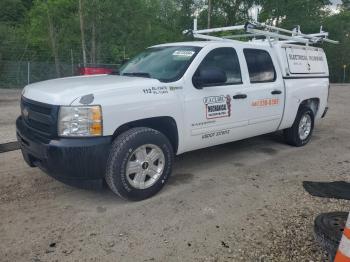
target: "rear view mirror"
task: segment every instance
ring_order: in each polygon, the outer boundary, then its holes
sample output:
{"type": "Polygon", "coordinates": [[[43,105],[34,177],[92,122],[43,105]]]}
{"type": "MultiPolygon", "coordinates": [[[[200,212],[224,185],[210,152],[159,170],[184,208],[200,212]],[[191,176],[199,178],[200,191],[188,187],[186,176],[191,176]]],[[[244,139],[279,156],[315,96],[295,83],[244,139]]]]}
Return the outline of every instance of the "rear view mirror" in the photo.
{"type": "Polygon", "coordinates": [[[222,70],[216,67],[212,67],[210,68],[206,68],[198,69],[193,78],[193,84],[196,88],[201,89],[204,87],[209,86],[222,85],[226,83],[227,79],[226,73],[222,70]]]}

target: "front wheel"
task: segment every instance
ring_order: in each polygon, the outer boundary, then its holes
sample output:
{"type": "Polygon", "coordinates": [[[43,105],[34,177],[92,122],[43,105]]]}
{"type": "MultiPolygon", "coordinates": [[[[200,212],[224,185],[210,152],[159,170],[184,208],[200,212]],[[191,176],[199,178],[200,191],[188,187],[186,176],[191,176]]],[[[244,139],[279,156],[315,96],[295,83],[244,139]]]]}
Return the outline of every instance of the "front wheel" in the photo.
{"type": "Polygon", "coordinates": [[[137,201],[151,197],[161,190],[168,179],[171,173],[174,155],[172,147],[166,136],[156,130],[144,127],[130,129],[122,134],[113,141],[111,150],[107,165],[107,169],[105,178],[108,185],[113,192],[126,199],[137,201]]]}
{"type": "Polygon", "coordinates": [[[302,106],[299,110],[295,120],[292,127],[288,129],[284,130],[284,135],[287,143],[294,146],[300,147],[306,145],[311,139],[314,127],[314,114],[312,110],[308,107],[302,106]]]}

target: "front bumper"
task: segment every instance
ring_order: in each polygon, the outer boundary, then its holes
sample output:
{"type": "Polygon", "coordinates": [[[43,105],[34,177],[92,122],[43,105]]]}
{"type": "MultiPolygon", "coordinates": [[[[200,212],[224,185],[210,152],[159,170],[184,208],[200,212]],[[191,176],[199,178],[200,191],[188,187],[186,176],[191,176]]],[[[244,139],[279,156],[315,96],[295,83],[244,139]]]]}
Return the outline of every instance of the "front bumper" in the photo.
{"type": "Polygon", "coordinates": [[[19,117],[16,122],[17,135],[17,139],[20,145],[23,156],[26,162],[32,167],[38,167],[46,173],[60,181],[68,184],[80,186],[84,184],[86,180],[93,181],[100,181],[102,183],[106,168],[107,160],[112,140],[112,137],[80,138],[65,138],[49,139],[42,136],[38,133],[34,131],[23,121],[22,117],[19,117]]]}

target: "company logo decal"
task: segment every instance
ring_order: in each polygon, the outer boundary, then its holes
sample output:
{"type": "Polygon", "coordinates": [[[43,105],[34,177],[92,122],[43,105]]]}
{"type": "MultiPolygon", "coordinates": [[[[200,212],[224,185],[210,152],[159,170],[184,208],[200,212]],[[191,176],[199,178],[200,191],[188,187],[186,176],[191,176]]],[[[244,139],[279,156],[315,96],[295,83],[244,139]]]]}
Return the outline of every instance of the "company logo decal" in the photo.
{"type": "Polygon", "coordinates": [[[314,54],[306,54],[306,50],[305,52],[296,50],[288,50],[287,48],[287,53],[292,52],[288,54],[288,61],[290,68],[293,73],[303,73],[307,72],[320,73],[324,73],[324,58],[317,50],[311,51],[314,54]],[[297,52],[297,54],[294,53],[297,52]]]}
{"type": "Polygon", "coordinates": [[[205,97],[204,100],[203,99],[206,109],[206,117],[207,119],[211,119],[229,117],[231,116],[231,98],[228,94],[227,96],[221,95],[222,96],[217,96],[205,97]]]}
{"type": "Polygon", "coordinates": [[[253,101],[252,104],[253,107],[263,107],[274,106],[279,105],[279,103],[280,99],[261,99],[259,100],[253,101]]]}
{"type": "Polygon", "coordinates": [[[303,55],[293,54],[289,54],[289,59],[292,60],[298,60],[305,61],[309,60],[314,61],[324,61],[323,57],[322,56],[310,55],[309,56],[303,55]]]}

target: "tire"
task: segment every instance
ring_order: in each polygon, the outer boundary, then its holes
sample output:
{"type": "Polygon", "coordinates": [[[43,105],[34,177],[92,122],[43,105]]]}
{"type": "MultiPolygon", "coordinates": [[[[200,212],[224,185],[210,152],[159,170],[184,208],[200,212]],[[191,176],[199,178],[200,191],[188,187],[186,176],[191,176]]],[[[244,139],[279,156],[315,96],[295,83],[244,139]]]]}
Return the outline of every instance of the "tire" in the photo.
{"type": "MultiPolygon", "coordinates": [[[[298,112],[295,120],[292,127],[288,129],[284,130],[284,136],[287,143],[293,146],[299,147],[304,146],[311,140],[312,135],[314,127],[314,114],[311,108],[305,106],[301,106],[298,112]],[[306,117],[308,122],[307,123],[308,126],[310,124],[310,130],[309,130],[307,135],[306,136],[306,131],[304,132],[304,136],[300,134],[299,129],[299,127],[301,123],[305,118],[303,117],[306,117]]],[[[309,127],[305,125],[304,124],[306,130],[309,127]]]]}
{"type": "Polygon", "coordinates": [[[173,148],[166,136],[154,129],[143,127],[137,127],[124,132],[113,141],[112,146],[108,160],[105,178],[106,182],[111,190],[116,194],[123,198],[134,201],[140,201],[151,197],[160,191],[163,187],[171,174],[174,156],[173,148]]]}
{"type": "Polygon", "coordinates": [[[342,236],[343,232],[347,219],[349,213],[345,212],[334,212],[328,213],[321,214],[317,216],[314,223],[314,227],[315,237],[317,241],[324,250],[327,251],[332,261],[335,256],[337,250],[342,236]]]}

